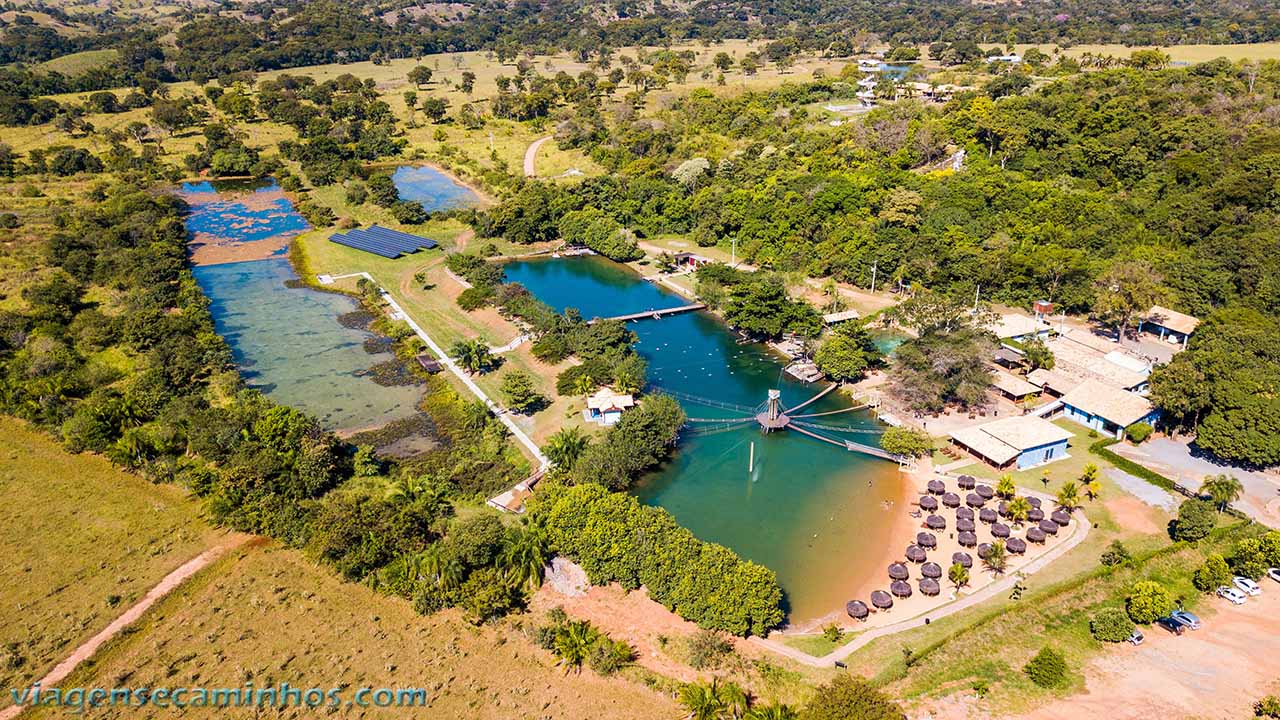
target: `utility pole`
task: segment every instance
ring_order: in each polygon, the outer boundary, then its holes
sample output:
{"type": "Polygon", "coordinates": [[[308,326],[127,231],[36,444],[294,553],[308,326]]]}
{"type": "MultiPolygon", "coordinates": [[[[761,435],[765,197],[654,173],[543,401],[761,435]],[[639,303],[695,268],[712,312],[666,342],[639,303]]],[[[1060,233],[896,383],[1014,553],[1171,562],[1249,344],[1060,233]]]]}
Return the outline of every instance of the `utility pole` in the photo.
{"type": "Polygon", "coordinates": [[[974,302],[973,311],[976,314],[978,307],[980,292],[980,283],[975,290],[975,298],[974,302]]]}
{"type": "Polygon", "coordinates": [[[736,267],[736,236],[731,239],[732,248],[731,251],[731,267],[736,267]]]}
{"type": "Polygon", "coordinates": [[[873,295],[875,291],[876,275],[877,269],[878,259],[875,261],[873,261],[873,265],[871,277],[871,282],[870,291],[873,295]]]}

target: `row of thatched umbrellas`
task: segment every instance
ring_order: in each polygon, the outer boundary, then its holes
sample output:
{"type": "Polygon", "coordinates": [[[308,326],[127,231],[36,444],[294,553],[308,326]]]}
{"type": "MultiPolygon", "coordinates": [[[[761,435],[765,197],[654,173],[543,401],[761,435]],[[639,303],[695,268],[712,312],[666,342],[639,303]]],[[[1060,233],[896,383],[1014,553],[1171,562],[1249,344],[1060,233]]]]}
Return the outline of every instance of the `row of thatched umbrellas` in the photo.
{"type": "MultiPolygon", "coordinates": [[[[940,505],[955,509],[957,540],[962,547],[975,547],[979,557],[984,559],[991,553],[991,544],[977,542],[974,510],[978,510],[977,520],[989,525],[992,537],[1003,540],[1008,553],[1020,555],[1027,551],[1026,541],[1012,535],[1008,525],[998,522],[998,518],[1009,518],[1008,502],[1001,502],[995,509],[985,507],[986,502],[996,497],[991,487],[977,483],[972,475],[960,475],[957,480],[958,488],[973,491],[967,494],[962,507],[959,495],[947,491],[945,483],[935,478],[927,483],[927,494],[919,499],[920,509],[934,513],[940,505]]],[[[922,578],[918,583],[921,593],[927,596],[939,595],[942,569],[937,563],[927,561],[927,549],[937,548],[937,537],[929,532],[919,532],[915,543],[907,547],[906,560],[921,565],[922,578]]],[[[1034,524],[1026,530],[1026,540],[1040,544],[1070,523],[1071,515],[1063,510],[1056,510],[1046,519],[1040,498],[1026,498],[1031,507],[1027,514],[1027,521],[1034,524]]],[[[890,591],[877,590],[870,595],[871,605],[878,609],[890,609],[893,605],[893,597],[906,598],[911,596],[910,573],[906,563],[896,562],[889,565],[890,591]]],[[[846,605],[846,612],[854,619],[865,619],[871,610],[861,600],[851,600],[846,605]]],[[[946,518],[931,513],[925,520],[925,527],[938,532],[947,528],[946,518]]],[[[953,553],[952,562],[971,568],[974,560],[967,552],[953,553]]]]}

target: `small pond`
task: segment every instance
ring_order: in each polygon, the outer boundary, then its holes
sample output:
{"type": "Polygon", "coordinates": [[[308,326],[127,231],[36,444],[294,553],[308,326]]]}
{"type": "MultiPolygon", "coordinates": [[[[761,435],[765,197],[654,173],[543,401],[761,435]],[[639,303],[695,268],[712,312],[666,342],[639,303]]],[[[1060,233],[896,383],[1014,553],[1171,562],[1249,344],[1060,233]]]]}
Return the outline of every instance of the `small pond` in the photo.
{"type": "Polygon", "coordinates": [[[459,183],[452,177],[430,166],[398,166],[392,175],[392,180],[399,192],[401,199],[418,202],[429,212],[469,206],[478,203],[480,198],[475,192],[459,183]]]}

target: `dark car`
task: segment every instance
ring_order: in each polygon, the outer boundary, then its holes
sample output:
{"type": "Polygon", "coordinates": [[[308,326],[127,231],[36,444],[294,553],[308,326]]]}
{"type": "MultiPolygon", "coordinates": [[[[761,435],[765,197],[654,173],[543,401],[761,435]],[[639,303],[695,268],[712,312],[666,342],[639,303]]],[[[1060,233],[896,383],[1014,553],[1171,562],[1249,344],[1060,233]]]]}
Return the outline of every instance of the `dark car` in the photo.
{"type": "Polygon", "coordinates": [[[1186,626],[1180,622],[1170,617],[1163,617],[1156,620],[1155,624],[1176,635],[1181,635],[1186,631],[1186,626]]]}

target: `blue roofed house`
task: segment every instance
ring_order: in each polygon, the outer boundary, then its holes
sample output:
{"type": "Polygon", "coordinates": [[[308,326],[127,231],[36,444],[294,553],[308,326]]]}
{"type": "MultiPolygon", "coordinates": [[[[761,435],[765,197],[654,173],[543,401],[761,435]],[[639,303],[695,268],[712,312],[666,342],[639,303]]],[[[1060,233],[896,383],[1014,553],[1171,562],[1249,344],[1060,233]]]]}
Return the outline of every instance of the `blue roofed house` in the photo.
{"type": "Polygon", "coordinates": [[[1160,414],[1150,400],[1136,393],[1114,387],[1097,380],[1087,380],[1063,395],[1060,399],[1064,416],[1076,422],[1118,439],[1123,437],[1125,428],[1136,423],[1143,422],[1154,425],[1160,414]]]}
{"type": "Polygon", "coordinates": [[[953,442],[998,469],[1015,468],[1020,470],[1037,466],[1067,457],[1068,443],[1073,434],[1049,421],[1033,415],[1023,415],[1004,418],[980,425],[962,428],[950,433],[953,442]]]}

